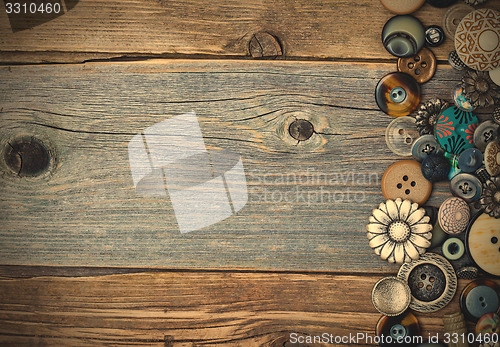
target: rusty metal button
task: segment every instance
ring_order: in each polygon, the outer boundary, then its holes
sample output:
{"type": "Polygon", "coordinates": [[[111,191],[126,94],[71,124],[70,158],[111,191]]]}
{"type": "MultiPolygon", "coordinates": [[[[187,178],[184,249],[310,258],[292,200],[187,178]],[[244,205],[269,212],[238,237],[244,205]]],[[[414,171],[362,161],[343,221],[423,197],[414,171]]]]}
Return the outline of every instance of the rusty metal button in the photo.
{"type": "Polygon", "coordinates": [[[454,40],[455,36],[455,32],[462,19],[468,14],[475,9],[471,6],[467,5],[463,3],[458,3],[460,4],[456,4],[449,8],[443,17],[442,22],[442,26],[444,30],[447,37],[454,40]]]}
{"type": "Polygon", "coordinates": [[[394,13],[399,14],[409,14],[417,10],[424,4],[425,0],[380,0],[383,6],[388,10],[394,13]]]}
{"type": "Polygon", "coordinates": [[[398,58],[398,71],[406,73],[410,75],[415,78],[418,83],[424,83],[428,81],[432,78],[435,73],[437,64],[436,59],[433,53],[428,48],[422,48],[415,56],[404,58],[398,58]]]}
{"type": "Polygon", "coordinates": [[[382,192],[386,199],[394,199],[399,198],[403,199],[408,199],[422,206],[428,199],[432,191],[432,183],[430,182],[422,175],[420,163],[414,160],[401,160],[391,165],[385,172],[381,180],[382,192]]]}
{"type": "Polygon", "coordinates": [[[411,298],[410,289],[405,281],[396,277],[386,277],[379,280],[374,286],[372,290],[372,302],[375,308],[381,313],[387,316],[396,316],[402,314],[409,306],[411,298]]]}
{"type": "Polygon", "coordinates": [[[417,260],[402,265],[399,270],[397,277],[407,282],[410,288],[412,298],[409,307],[413,310],[419,312],[434,312],[446,306],[451,300],[456,292],[457,284],[457,278],[454,270],[451,264],[443,257],[434,253],[426,253],[417,260]]]}

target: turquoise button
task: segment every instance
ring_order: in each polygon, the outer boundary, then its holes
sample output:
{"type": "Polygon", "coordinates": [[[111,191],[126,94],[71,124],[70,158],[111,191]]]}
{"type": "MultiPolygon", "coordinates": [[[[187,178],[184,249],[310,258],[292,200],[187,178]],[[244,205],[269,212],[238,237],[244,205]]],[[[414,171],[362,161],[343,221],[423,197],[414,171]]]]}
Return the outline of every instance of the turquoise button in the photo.
{"type": "Polygon", "coordinates": [[[498,294],[494,289],[489,286],[483,285],[472,288],[468,294],[465,300],[465,306],[467,310],[470,315],[477,319],[488,313],[493,313],[497,311],[499,307],[499,298],[498,294]]]}
{"type": "Polygon", "coordinates": [[[399,324],[395,324],[395,325],[391,327],[390,332],[391,337],[396,340],[399,338],[400,342],[405,337],[407,336],[407,332],[405,327],[403,325],[399,324]]]}
{"type": "Polygon", "coordinates": [[[464,150],[474,147],[474,134],[475,130],[479,124],[477,117],[471,112],[464,111],[455,106],[452,106],[444,110],[438,118],[434,128],[435,135],[438,142],[445,151],[451,154],[460,155],[464,150]]]}

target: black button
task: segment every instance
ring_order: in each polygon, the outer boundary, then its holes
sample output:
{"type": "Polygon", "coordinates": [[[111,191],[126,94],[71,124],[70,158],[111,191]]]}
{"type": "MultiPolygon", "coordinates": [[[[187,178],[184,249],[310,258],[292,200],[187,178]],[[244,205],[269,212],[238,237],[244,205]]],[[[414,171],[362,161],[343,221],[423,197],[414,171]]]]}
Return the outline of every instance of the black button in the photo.
{"type": "Polygon", "coordinates": [[[431,47],[436,47],[442,44],[444,40],[445,36],[443,29],[440,26],[436,25],[432,25],[425,28],[425,36],[426,44],[431,47]]]}
{"type": "Polygon", "coordinates": [[[426,302],[429,302],[435,300],[441,296],[445,290],[446,282],[444,274],[438,267],[432,264],[423,264],[416,267],[409,275],[408,282],[412,295],[419,300],[426,302]]]}

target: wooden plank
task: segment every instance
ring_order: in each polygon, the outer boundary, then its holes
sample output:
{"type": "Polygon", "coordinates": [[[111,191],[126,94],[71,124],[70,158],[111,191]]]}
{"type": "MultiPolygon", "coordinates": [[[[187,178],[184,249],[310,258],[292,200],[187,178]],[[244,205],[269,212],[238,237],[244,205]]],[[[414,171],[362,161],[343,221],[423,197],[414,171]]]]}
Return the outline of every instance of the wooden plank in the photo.
{"type": "MultiPolygon", "coordinates": [[[[399,158],[390,152],[384,141],[385,128],[392,119],[377,109],[372,93],[379,78],[396,67],[392,64],[369,64],[214,61],[152,61],[144,63],[134,63],[1,67],[0,166],[0,226],[0,264],[185,268],[242,268],[365,272],[369,263],[370,271],[392,272],[396,268],[378,259],[368,245],[365,234],[365,225],[372,209],[383,200],[379,181],[385,169],[399,158]],[[135,191],[130,169],[127,146],[133,137],[155,123],[195,110],[207,149],[230,149],[242,157],[249,197],[246,206],[233,216],[194,232],[181,235],[170,197],[143,197],[135,191]],[[6,167],[4,153],[17,136],[35,136],[52,150],[55,166],[50,173],[34,178],[17,176],[6,167]],[[288,125],[297,118],[310,120],[316,131],[309,140],[297,142],[288,133],[288,125]]],[[[431,96],[447,97],[461,76],[447,67],[440,67],[435,78],[423,86],[424,100],[431,96]]],[[[437,205],[450,195],[446,184],[438,184],[428,204],[437,205]]],[[[196,212],[191,218],[202,218],[196,212]]]]}
{"type": "MultiPolygon", "coordinates": [[[[394,59],[384,49],[380,40],[380,34],[384,24],[393,14],[384,8],[379,1],[351,0],[340,0],[333,3],[329,0],[309,1],[305,0],[287,1],[268,1],[248,0],[243,2],[234,0],[198,1],[104,0],[80,0],[76,6],[65,14],[28,30],[13,32],[3,5],[0,14],[0,61],[13,63],[26,62],[81,62],[86,59],[146,55],[157,55],[162,58],[171,55],[193,55],[237,57],[249,56],[249,42],[257,32],[266,32],[278,38],[286,58],[394,59]]],[[[441,24],[446,9],[438,9],[426,4],[414,14],[424,25],[441,24]]],[[[446,59],[449,52],[453,47],[453,40],[448,38],[444,45],[434,50],[439,59],[446,59]]],[[[500,2],[490,1],[483,5],[500,11],[500,2]]]]}
{"type": "MultiPolygon", "coordinates": [[[[371,303],[370,295],[372,286],[381,277],[376,275],[356,276],[326,274],[212,273],[175,272],[171,273],[150,273],[77,278],[43,277],[27,279],[0,279],[0,343],[20,346],[46,344],[82,346],[90,344],[97,345],[203,345],[283,345],[293,332],[308,335],[327,333],[338,336],[361,333],[374,336],[376,324],[380,316],[371,303]]],[[[416,314],[422,327],[422,335],[443,334],[442,315],[459,310],[458,295],[467,282],[460,280],[457,294],[451,303],[442,310],[431,314],[416,314]]],[[[374,345],[360,340],[358,345],[374,345]]]]}

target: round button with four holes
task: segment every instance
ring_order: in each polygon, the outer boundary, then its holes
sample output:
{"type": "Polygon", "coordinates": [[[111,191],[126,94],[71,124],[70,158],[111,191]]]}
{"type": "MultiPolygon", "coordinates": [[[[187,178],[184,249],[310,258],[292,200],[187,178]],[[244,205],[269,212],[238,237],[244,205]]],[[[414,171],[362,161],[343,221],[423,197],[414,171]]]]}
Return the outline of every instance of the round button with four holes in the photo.
{"type": "Polygon", "coordinates": [[[401,160],[391,165],[384,173],[381,182],[382,188],[382,192],[385,198],[394,200],[395,198],[408,199],[422,206],[428,199],[432,190],[432,183],[425,179],[421,172],[420,163],[414,160],[401,160]]]}
{"type": "Polygon", "coordinates": [[[397,63],[399,72],[407,73],[408,74],[415,78],[418,83],[424,83],[430,80],[433,76],[436,70],[437,62],[435,57],[431,50],[423,48],[415,55],[411,57],[403,58],[399,58],[397,63]]]}

